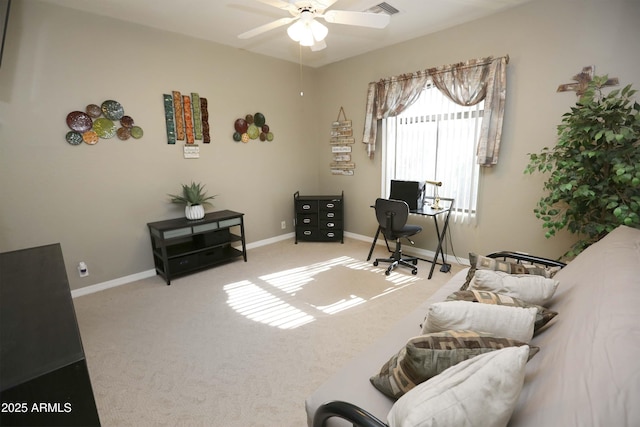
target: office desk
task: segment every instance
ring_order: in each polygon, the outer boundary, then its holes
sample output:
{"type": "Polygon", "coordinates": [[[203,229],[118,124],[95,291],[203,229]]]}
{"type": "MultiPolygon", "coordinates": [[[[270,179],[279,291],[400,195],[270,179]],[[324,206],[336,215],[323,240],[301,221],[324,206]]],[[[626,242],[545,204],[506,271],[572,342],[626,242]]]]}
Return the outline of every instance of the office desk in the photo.
{"type": "MultiPolygon", "coordinates": [[[[430,203],[425,204],[421,209],[411,210],[409,214],[432,217],[434,221],[438,242],[433,260],[418,258],[432,263],[428,277],[431,280],[439,254],[442,260],[440,272],[448,272],[452,266],[446,262],[443,250],[443,243],[447,232],[450,214],[455,200],[451,198],[440,198],[440,203],[441,209],[437,210],[430,207],[430,203]],[[440,225],[438,219],[440,215],[444,215],[444,219],[442,222],[442,230],[440,230],[440,225]]],[[[368,262],[371,257],[382,227],[378,227],[367,258],[368,262]]],[[[428,201],[433,201],[433,197],[424,197],[428,201]]],[[[385,241],[390,252],[391,251],[385,236],[385,241]]]]}

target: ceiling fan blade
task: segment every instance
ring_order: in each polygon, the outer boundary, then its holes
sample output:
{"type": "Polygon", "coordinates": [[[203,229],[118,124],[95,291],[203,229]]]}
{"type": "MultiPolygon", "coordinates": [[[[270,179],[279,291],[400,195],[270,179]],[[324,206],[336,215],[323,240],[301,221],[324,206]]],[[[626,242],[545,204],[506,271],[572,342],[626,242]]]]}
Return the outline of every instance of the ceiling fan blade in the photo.
{"type": "Polygon", "coordinates": [[[323,39],[322,41],[316,42],[310,47],[311,51],[319,51],[325,49],[327,46],[325,41],[323,39]]]}
{"type": "Polygon", "coordinates": [[[316,10],[325,10],[332,6],[337,0],[315,0],[314,2],[316,10]]]}
{"type": "Polygon", "coordinates": [[[297,11],[297,7],[289,2],[288,1],[280,0],[256,0],[258,1],[265,4],[284,10],[289,10],[287,11],[293,12],[297,11]]]}
{"type": "Polygon", "coordinates": [[[336,10],[330,10],[325,12],[323,16],[326,21],[331,23],[360,26],[380,29],[386,27],[390,21],[390,16],[386,14],[381,14],[365,12],[360,12],[336,10]]]}
{"type": "Polygon", "coordinates": [[[274,29],[288,24],[292,22],[298,18],[291,17],[285,17],[258,27],[238,35],[238,38],[243,39],[247,39],[261,34],[274,29]]]}

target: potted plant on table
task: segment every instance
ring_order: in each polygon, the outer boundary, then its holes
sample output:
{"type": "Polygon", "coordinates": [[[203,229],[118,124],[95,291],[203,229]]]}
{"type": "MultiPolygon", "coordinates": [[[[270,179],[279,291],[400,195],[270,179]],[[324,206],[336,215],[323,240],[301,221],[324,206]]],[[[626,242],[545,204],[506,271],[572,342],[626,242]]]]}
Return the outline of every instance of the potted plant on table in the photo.
{"type": "Polygon", "coordinates": [[[212,205],[209,201],[215,198],[217,196],[207,196],[207,193],[204,189],[204,185],[192,182],[188,185],[182,184],[182,194],[178,195],[169,194],[172,203],[185,204],[185,214],[186,218],[192,220],[201,219],[205,216],[204,205],[212,205]]]}
{"type": "Polygon", "coordinates": [[[608,80],[607,76],[594,76],[587,89],[570,112],[563,115],[562,124],[558,126],[558,141],[555,147],[543,149],[541,153],[529,155],[529,163],[524,173],[550,173],[543,187],[547,194],[538,201],[534,213],[543,223],[547,239],[563,228],[578,235],[579,239],[564,256],[572,258],[622,224],[640,229],[640,103],[632,101],[636,91],[629,85],[620,90],[614,90],[605,95],[602,90],[608,80]]]}

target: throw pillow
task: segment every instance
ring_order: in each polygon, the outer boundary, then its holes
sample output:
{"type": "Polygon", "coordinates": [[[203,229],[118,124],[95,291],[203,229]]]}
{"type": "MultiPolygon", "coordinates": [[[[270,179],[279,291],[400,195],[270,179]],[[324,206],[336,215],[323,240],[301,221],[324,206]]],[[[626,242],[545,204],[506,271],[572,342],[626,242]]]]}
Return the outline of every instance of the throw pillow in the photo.
{"type": "Polygon", "coordinates": [[[496,271],[478,270],[470,286],[470,290],[482,290],[505,294],[536,305],[547,306],[554,294],[559,284],[558,280],[545,278],[541,276],[529,275],[513,275],[496,271]]]}
{"type": "Polygon", "coordinates": [[[524,382],[526,362],[530,352],[526,345],[519,347],[509,347],[480,355],[462,362],[446,370],[439,375],[419,385],[396,401],[389,413],[387,419],[390,427],[464,426],[491,427],[506,426],[514,410],[524,382]]]}
{"type": "Polygon", "coordinates": [[[423,324],[422,334],[459,329],[467,329],[490,333],[495,336],[510,338],[527,343],[532,339],[535,319],[537,312],[536,308],[525,308],[473,303],[464,301],[448,301],[431,304],[429,308],[423,324]]]}
{"type": "Polygon", "coordinates": [[[537,312],[534,327],[534,335],[558,314],[558,313],[539,305],[529,303],[525,301],[503,294],[488,291],[470,290],[458,291],[453,293],[447,297],[447,301],[463,301],[474,302],[498,305],[502,305],[527,308],[530,307],[536,308],[537,312]]]}
{"type": "Polygon", "coordinates": [[[464,283],[459,290],[467,290],[477,270],[484,269],[494,271],[502,271],[511,274],[527,274],[528,270],[521,264],[513,262],[501,261],[501,260],[478,255],[474,253],[469,253],[470,268],[469,269],[464,283]]]}
{"type": "MultiPolygon", "coordinates": [[[[488,333],[479,332],[468,330],[458,330],[424,335],[411,338],[403,348],[383,365],[380,372],[370,378],[371,383],[381,392],[392,399],[397,399],[419,384],[439,374],[448,368],[466,360],[484,353],[497,350],[502,348],[526,345],[523,342],[507,338],[495,337],[488,333]]],[[[539,347],[530,347],[529,359],[539,351],[539,347]]]]}
{"type": "Polygon", "coordinates": [[[477,270],[481,269],[485,270],[500,271],[510,274],[529,274],[542,276],[546,278],[551,278],[562,268],[558,267],[542,267],[532,264],[525,264],[514,262],[510,262],[478,255],[474,253],[469,253],[470,268],[467,273],[464,284],[460,287],[460,291],[467,290],[477,270]]]}

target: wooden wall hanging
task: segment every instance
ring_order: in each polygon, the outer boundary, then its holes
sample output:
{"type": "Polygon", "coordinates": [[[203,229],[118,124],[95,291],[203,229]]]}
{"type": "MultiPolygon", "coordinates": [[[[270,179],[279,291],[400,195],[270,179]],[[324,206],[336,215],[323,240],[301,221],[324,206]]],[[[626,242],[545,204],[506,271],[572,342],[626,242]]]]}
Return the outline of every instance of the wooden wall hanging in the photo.
{"type": "MultiPolygon", "coordinates": [[[[557,87],[557,92],[574,91],[578,97],[582,96],[587,88],[589,83],[593,78],[595,71],[595,66],[585,66],[580,73],[579,73],[571,78],[577,83],[572,83],[562,84],[557,87]]],[[[605,84],[605,86],[613,86],[619,84],[618,78],[609,78],[605,84]]]]}
{"type": "Polygon", "coordinates": [[[331,151],[333,156],[333,160],[330,164],[331,173],[335,175],[343,175],[350,176],[354,175],[355,164],[351,160],[352,145],[356,141],[353,137],[352,121],[347,119],[343,107],[340,107],[339,113],[336,121],[332,122],[330,138],[331,151]]]}

